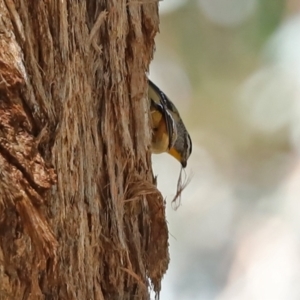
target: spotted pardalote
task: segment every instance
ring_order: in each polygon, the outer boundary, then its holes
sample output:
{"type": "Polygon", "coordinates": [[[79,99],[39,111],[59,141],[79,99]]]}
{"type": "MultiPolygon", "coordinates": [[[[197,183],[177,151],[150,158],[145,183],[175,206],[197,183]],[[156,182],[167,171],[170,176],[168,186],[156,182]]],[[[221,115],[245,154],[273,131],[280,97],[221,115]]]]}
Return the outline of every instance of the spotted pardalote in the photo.
{"type": "Polygon", "coordinates": [[[148,80],[148,98],[150,102],[151,122],[153,132],[152,137],[152,152],[157,154],[167,152],[178,160],[184,169],[187,165],[187,161],[192,151],[192,142],[189,134],[182,120],[178,111],[174,105],[166,95],[150,80],[148,80]]]}

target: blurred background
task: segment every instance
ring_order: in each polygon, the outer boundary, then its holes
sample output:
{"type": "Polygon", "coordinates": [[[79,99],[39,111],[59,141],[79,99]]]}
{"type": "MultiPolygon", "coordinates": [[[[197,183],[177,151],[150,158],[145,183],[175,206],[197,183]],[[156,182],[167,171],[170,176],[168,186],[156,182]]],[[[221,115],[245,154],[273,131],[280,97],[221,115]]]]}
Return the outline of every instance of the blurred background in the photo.
{"type": "Polygon", "coordinates": [[[189,160],[185,175],[191,178],[191,182],[183,192],[181,206],[175,211],[170,203],[175,195],[180,168],[180,164],[167,154],[153,156],[153,169],[158,178],[159,188],[166,198],[167,216],[170,234],[170,265],[162,285],[161,300],[300,300],[300,107],[300,0],[165,0],[160,3],[160,33],[156,38],[156,50],[149,76],[170,98],[177,106],[193,140],[193,153],[189,160]]]}

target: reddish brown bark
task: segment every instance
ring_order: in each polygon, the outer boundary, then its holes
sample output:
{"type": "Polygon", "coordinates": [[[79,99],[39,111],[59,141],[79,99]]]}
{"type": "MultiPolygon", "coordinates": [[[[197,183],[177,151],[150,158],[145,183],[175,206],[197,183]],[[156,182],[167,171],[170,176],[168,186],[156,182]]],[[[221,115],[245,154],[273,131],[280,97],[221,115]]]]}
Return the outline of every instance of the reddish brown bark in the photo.
{"type": "Polygon", "coordinates": [[[159,293],[162,276],[168,267],[168,236],[163,198],[154,185],[149,147],[151,134],[149,129],[146,73],[153,53],[154,37],[158,29],[157,3],[133,1],[62,1],[0,0],[0,299],[149,299],[149,286],[159,293]]]}

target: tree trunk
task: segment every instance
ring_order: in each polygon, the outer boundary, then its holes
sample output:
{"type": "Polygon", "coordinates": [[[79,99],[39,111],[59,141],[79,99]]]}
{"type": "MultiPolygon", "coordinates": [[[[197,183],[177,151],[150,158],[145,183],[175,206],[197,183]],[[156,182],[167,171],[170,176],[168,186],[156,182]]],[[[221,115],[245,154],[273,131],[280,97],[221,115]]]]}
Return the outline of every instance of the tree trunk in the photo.
{"type": "Polygon", "coordinates": [[[156,1],[114,0],[67,1],[63,0],[0,0],[0,299],[149,299],[149,289],[153,288],[158,295],[162,277],[168,267],[168,236],[163,198],[155,186],[151,167],[149,113],[146,73],[153,53],[154,37],[158,29],[158,10],[156,1]]]}

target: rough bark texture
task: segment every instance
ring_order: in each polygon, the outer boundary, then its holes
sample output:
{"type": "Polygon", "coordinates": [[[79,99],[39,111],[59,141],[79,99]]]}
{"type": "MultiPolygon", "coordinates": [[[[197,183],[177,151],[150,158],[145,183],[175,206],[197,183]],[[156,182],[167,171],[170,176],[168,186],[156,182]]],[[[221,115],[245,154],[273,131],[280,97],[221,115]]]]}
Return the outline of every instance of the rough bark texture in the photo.
{"type": "Polygon", "coordinates": [[[161,279],[168,266],[168,239],[164,203],[161,195],[154,185],[149,148],[150,142],[148,103],[146,98],[147,84],[145,74],[153,53],[154,37],[158,29],[157,3],[152,1],[99,0],[79,1],[51,0],[0,0],[0,299],[148,299],[150,287],[159,292],[161,279]]]}

